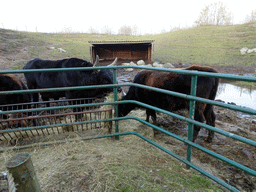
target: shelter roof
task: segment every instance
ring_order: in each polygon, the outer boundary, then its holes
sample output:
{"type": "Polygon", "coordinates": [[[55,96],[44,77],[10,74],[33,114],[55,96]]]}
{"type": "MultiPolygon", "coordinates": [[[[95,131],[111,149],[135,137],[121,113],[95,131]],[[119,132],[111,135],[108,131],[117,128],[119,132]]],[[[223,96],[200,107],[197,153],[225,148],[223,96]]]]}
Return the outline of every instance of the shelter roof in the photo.
{"type": "Polygon", "coordinates": [[[144,43],[148,44],[152,44],[150,43],[154,42],[154,40],[144,40],[140,41],[88,41],[89,43],[94,45],[99,44],[146,44],[144,43]]]}

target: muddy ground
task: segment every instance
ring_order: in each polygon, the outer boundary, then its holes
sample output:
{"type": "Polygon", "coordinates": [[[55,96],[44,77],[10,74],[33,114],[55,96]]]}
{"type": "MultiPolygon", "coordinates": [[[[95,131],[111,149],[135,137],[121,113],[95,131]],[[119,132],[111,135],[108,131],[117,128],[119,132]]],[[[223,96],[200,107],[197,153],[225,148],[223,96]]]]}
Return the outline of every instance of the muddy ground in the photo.
{"type": "MultiPolygon", "coordinates": [[[[221,179],[243,191],[256,191],[256,178],[229,165],[197,150],[193,150],[193,158],[194,163],[221,179]]],[[[254,170],[256,170],[256,151],[255,147],[250,146],[218,134],[216,134],[212,143],[210,144],[204,141],[207,135],[206,131],[202,130],[196,142],[197,143],[219,154],[229,158],[237,162],[254,170]]],[[[239,112],[235,112],[231,110],[215,107],[215,111],[217,118],[216,127],[221,129],[255,141],[256,141],[256,118],[253,116],[247,116],[239,112]]],[[[5,55],[0,53],[0,70],[7,70],[12,68],[10,67],[19,62],[23,61],[25,62],[32,59],[28,51],[28,47],[22,47],[14,53],[5,55]]],[[[186,125],[184,122],[162,115],[158,115],[158,125],[180,136],[186,136],[187,132],[186,125]]],[[[155,139],[164,142],[166,147],[171,149],[179,155],[183,156],[186,150],[186,146],[180,143],[175,140],[160,134],[155,139]]],[[[215,67],[219,72],[224,73],[241,74],[252,73],[256,72],[254,68],[227,66],[222,66],[220,67],[215,67]]],[[[132,81],[133,77],[137,74],[139,70],[135,70],[131,72],[126,72],[123,70],[119,70],[118,73],[119,81],[127,82],[132,81]]],[[[173,63],[174,66],[179,68],[189,66],[189,64],[173,63]]],[[[50,59],[48,54],[42,53],[41,58],[46,59],[50,59]]],[[[178,113],[185,115],[188,115],[182,111],[178,113]]],[[[22,73],[19,77],[24,80],[22,73]]]]}

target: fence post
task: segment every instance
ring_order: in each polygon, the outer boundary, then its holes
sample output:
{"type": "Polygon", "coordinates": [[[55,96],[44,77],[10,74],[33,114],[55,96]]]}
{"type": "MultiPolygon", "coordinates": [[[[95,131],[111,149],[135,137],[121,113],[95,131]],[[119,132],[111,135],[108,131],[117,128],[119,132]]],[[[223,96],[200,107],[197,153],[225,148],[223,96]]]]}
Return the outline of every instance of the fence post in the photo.
{"type": "Polygon", "coordinates": [[[10,158],[6,163],[6,167],[8,170],[12,175],[13,176],[15,185],[16,185],[17,191],[22,192],[26,192],[30,191],[37,192],[41,192],[40,186],[35,174],[33,165],[29,154],[24,152],[23,153],[19,153],[10,158]]]}
{"type": "MultiPolygon", "coordinates": [[[[196,75],[192,75],[191,78],[191,91],[190,95],[192,96],[196,96],[197,82],[197,77],[196,75]]],[[[190,119],[194,119],[195,109],[195,102],[194,100],[190,100],[189,117],[190,119]]],[[[189,141],[193,141],[193,131],[194,125],[193,123],[189,123],[188,126],[188,139],[189,141]]],[[[187,150],[187,159],[190,163],[191,162],[192,148],[192,146],[190,145],[188,145],[187,150]]],[[[187,165],[188,170],[191,167],[187,165]]]]}
{"type": "MultiPolygon", "coordinates": [[[[113,69],[113,84],[117,84],[117,74],[116,69],[113,69]]],[[[114,117],[117,118],[118,116],[118,104],[114,104],[114,117]]],[[[118,101],[117,100],[117,87],[114,87],[113,91],[114,93],[114,102],[118,101]]],[[[119,131],[118,121],[115,121],[115,133],[118,133],[119,131]]],[[[116,140],[119,140],[119,136],[115,136],[116,140]]]]}

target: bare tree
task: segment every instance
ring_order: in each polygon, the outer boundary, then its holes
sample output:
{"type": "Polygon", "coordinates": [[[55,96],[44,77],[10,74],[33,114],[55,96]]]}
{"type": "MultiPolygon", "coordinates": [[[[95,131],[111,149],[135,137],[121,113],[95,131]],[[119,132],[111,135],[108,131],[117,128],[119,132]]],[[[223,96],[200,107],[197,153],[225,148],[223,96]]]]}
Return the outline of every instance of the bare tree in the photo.
{"type": "Polygon", "coordinates": [[[101,29],[101,33],[104,34],[111,35],[112,33],[112,29],[111,29],[106,25],[101,29]]]}
{"type": "Polygon", "coordinates": [[[256,21],[256,10],[252,10],[251,14],[248,14],[245,19],[245,23],[250,22],[256,21]]]}
{"type": "Polygon", "coordinates": [[[204,9],[201,10],[198,20],[195,21],[196,25],[229,25],[233,24],[233,15],[232,13],[228,11],[227,7],[221,2],[217,2],[219,3],[214,3],[207,6],[206,5],[204,9]]]}
{"type": "Polygon", "coordinates": [[[118,31],[118,34],[123,35],[132,35],[132,27],[131,26],[123,25],[123,27],[122,25],[118,31]]]}
{"type": "Polygon", "coordinates": [[[88,33],[91,34],[97,34],[98,32],[96,29],[91,26],[90,26],[88,30],[88,33]]]}
{"type": "Polygon", "coordinates": [[[139,31],[139,27],[137,25],[133,25],[132,30],[132,35],[136,36],[140,34],[139,31]]]}

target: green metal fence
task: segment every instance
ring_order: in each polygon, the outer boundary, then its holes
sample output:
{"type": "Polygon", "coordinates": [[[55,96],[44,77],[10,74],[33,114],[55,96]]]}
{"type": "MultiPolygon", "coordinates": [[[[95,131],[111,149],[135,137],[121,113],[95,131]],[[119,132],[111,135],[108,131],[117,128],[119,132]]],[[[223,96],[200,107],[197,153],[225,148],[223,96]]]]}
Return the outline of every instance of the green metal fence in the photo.
{"type": "MultiPolygon", "coordinates": [[[[94,105],[114,105],[115,113],[113,118],[109,119],[95,120],[95,121],[115,121],[115,134],[98,136],[97,138],[114,137],[119,140],[119,136],[130,135],[135,135],[174,157],[186,164],[188,168],[191,167],[223,186],[231,191],[239,191],[237,189],[208,173],[191,163],[191,151],[192,147],[196,148],[239,169],[255,177],[256,177],[256,171],[244,166],[240,164],[192,142],[193,134],[193,125],[197,125],[204,128],[250,145],[256,147],[256,142],[240,136],[219,129],[194,120],[195,101],[198,101],[234,110],[256,115],[256,110],[222,103],[206,99],[196,97],[196,91],[197,77],[202,76],[222,78],[243,81],[256,82],[256,77],[242,76],[216,73],[192,71],[173,69],[156,68],[139,66],[113,66],[109,67],[98,67],[55,69],[25,70],[12,70],[0,71],[0,74],[7,73],[22,73],[43,72],[87,70],[95,70],[108,68],[113,70],[113,85],[103,85],[99,87],[114,87],[114,102],[108,102],[88,104],[72,105],[63,106],[64,108],[83,107],[94,105]],[[117,69],[121,68],[127,68],[146,69],[163,71],[172,72],[191,75],[191,95],[187,95],[152,87],[133,83],[117,84],[117,69]],[[121,101],[117,101],[117,86],[135,86],[161,92],[167,94],[184,98],[190,100],[189,118],[184,117],[175,113],[151,106],[144,103],[132,100],[121,101]],[[188,139],[185,139],[137,117],[130,116],[122,117],[118,117],[118,103],[133,103],[171,116],[180,119],[189,123],[188,130],[188,139]],[[187,159],[183,159],[183,158],[156,143],[136,132],[129,132],[119,133],[118,121],[128,119],[133,119],[151,127],[163,133],[187,144],[187,159]]],[[[87,89],[94,89],[100,86],[78,86],[76,87],[57,88],[45,89],[39,89],[15,91],[0,92],[0,95],[5,94],[26,93],[53,91],[87,89]]],[[[25,109],[27,110],[5,111],[1,111],[0,114],[35,111],[42,109],[25,109]]],[[[13,129],[8,131],[39,129],[47,128],[50,125],[44,125],[46,126],[13,129]]],[[[67,123],[64,125],[71,125],[85,123],[88,121],[78,121],[80,122],[67,123]]],[[[59,107],[50,107],[45,109],[51,110],[61,108],[59,107]]],[[[0,133],[4,133],[8,130],[1,130],[0,133]]],[[[25,148],[21,146],[20,149],[25,148]]]]}

